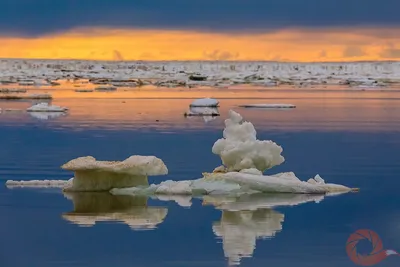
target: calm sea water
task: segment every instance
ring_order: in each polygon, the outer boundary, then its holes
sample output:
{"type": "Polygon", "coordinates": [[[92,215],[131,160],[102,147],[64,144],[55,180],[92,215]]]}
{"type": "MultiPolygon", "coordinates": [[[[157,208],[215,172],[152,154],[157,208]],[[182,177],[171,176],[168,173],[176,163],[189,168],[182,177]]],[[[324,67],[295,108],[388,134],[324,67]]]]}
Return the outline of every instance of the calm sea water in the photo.
{"type": "MultiPolygon", "coordinates": [[[[191,207],[183,207],[174,201],[127,197],[114,197],[107,194],[63,195],[58,189],[10,189],[0,185],[0,210],[2,217],[0,224],[0,267],[105,266],[227,266],[233,263],[248,266],[355,266],[348,258],[345,249],[346,241],[350,234],[360,228],[371,229],[379,234],[386,249],[400,250],[400,93],[396,92],[327,90],[298,90],[233,91],[207,91],[206,96],[217,96],[221,102],[221,117],[208,122],[201,118],[185,119],[183,115],[193,97],[198,97],[201,93],[183,93],[181,98],[167,92],[151,92],[148,97],[143,93],[122,94],[114,93],[95,94],[59,93],[52,103],[70,107],[69,115],[46,120],[25,113],[3,112],[0,116],[0,180],[63,179],[69,179],[73,174],[60,169],[60,165],[76,157],[90,155],[102,160],[122,160],[132,155],[155,155],[163,159],[169,169],[168,176],[150,177],[153,184],[168,179],[178,180],[200,178],[203,171],[210,171],[220,164],[220,159],[211,153],[212,144],[222,136],[223,122],[229,109],[233,108],[254,124],[260,139],[272,139],[284,148],[285,163],[270,170],[269,174],[291,170],[304,180],[318,173],[328,181],[361,188],[361,192],[325,198],[318,203],[312,202],[296,205],[299,201],[295,196],[260,195],[236,200],[236,210],[217,205],[225,200],[193,199],[191,207]],[[267,110],[241,109],[236,106],[244,103],[288,103],[298,105],[295,110],[267,110]],[[272,203],[279,200],[290,202],[292,206],[281,206],[270,208],[272,203]]],[[[0,108],[27,108],[32,102],[0,102],[0,108]]],[[[392,256],[383,261],[379,266],[399,266],[400,257],[392,256]]],[[[177,202],[189,204],[186,198],[177,202]]]]}

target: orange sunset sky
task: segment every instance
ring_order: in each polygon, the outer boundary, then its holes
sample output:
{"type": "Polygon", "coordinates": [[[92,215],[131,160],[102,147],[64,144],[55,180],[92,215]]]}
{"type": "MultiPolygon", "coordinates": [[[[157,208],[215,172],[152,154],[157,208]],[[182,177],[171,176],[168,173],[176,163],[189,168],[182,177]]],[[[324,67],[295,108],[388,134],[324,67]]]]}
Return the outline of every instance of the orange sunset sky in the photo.
{"type": "Polygon", "coordinates": [[[320,30],[296,29],[280,30],[272,33],[240,34],[198,32],[194,31],[114,29],[108,28],[88,28],[84,29],[75,29],[60,33],[45,35],[37,37],[0,37],[0,58],[34,58],[67,59],[120,60],[262,60],[285,61],[350,61],[373,60],[397,60],[400,56],[400,37],[391,36],[391,31],[399,31],[395,29],[326,29],[320,30]]]}
{"type": "Polygon", "coordinates": [[[239,0],[102,0],[0,0],[0,58],[90,59],[101,60],[259,60],[312,62],[313,61],[345,61],[398,60],[400,56],[400,17],[398,13],[400,1],[391,0],[239,0]]]}

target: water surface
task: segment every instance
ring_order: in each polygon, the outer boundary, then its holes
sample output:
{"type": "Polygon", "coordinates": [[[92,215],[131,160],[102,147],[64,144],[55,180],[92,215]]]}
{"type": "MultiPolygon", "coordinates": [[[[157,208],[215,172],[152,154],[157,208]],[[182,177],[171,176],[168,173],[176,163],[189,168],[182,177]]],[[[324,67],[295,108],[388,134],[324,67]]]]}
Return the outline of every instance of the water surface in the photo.
{"type": "MultiPolygon", "coordinates": [[[[9,189],[0,186],[0,210],[3,216],[0,226],[2,245],[0,252],[0,266],[10,267],[87,266],[224,266],[231,264],[247,266],[354,266],[345,253],[346,240],[353,231],[362,228],[374,230],[381,236],[385,248],[400,250],[399,168],[400,93],[374,91],[356,92],[343,90],[329,91],[319,90],[303,92],[299,90],[247,92],[247,100],[244,91],[235,98],[235,90],[184,93],[177,95],[163,91],[157,100],[157,90],[139,98],[136,93],[98,93],[81,95],[72,91],[56,92],[52,104],[70,107],[70,114],[45,120],[23,112],[3,112],[0,116],[0,178],[2,183],[9,179],[20,180],[43,179],[69,179],[73,174],[60,169],[60,165],[76,157],[90,155],[102,160],[122,160],[132,155],[154,155],[163,159],[170,171],[167,176],[149,177],[153,183],[169,179],[179,180],[199,178],[204,171],[210,171],[220,164],[220,159],[211,153],[212,144],[222,136],[223,123],[229,109],[233,108],[254,124],[260,139],[272,139],[284,148],[285,163],[268,171],[272,174],[283,171],[294,171],[301,179],[308,179],[318,173],[328,181],[361,188],[361,192],[322,199],[313,197],[303,199],[293,196],[258,195],[236,200],[235,206],[223,205],[228,199],[178,199],[170,201],[135,197],[116,197],[105,194],[64,195],[57,189],[9,189]],[[192,100],[200,95],[213,97],[218,96],[221,102],[220,112],[222,116],[207,122],[202,118],[185,118],[183,114],[192,100]],[[250,103],[286,103],[298,105],[296,109],[277,110],[242,109],[236,106],[250,103]],[[279,201],[294,205],[270,208],[271,204],[279,201]]],[[[33,102],[26,101],[2,101],[0,108],[28,108],[33,102]]],[[[400,258],[390,256],[380,266],[398,266],[400,258]]]]}

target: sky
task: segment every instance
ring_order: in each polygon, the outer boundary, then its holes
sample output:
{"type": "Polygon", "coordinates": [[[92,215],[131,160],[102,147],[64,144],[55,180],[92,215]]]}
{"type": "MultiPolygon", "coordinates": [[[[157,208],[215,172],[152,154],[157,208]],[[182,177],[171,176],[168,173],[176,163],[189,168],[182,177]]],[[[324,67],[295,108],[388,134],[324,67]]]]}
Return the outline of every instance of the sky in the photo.
{"type": "Polygon", "coordinates": [[[285,61],[329,61],[396,60],[400,58],[400,17],[398,13],[400,1],[396,0],[217,0],[40,0],[0,0],[0,57],[13,58],[66,58],[112,60],[262,60],[285,61]]]}

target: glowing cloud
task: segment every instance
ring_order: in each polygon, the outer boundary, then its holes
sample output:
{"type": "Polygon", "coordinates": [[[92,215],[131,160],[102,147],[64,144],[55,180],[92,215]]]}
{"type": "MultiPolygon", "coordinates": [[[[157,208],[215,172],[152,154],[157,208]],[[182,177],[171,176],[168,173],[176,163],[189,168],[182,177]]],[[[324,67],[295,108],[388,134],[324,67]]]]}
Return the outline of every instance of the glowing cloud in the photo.
{"type": "Polygon", "coordinates": [[[394,60],[400,58],[400,46],[396,46],[400,39],[391,34],[398,29],[326,29],[322,30],[290,29],[262,34],[207,33],[203,32],[162,30],[126,30],[106,28],[75,29],[64,33],[33,38],[0,37],[0,58],[37,58],[60,59],[123,60],[260,60],[309,62],[310,61],[349,61],[372,60],[394,60]]]}

